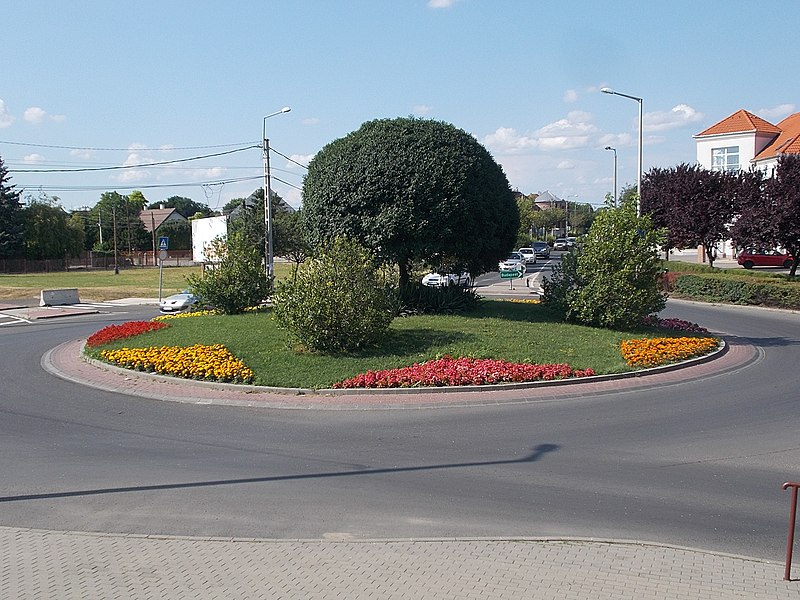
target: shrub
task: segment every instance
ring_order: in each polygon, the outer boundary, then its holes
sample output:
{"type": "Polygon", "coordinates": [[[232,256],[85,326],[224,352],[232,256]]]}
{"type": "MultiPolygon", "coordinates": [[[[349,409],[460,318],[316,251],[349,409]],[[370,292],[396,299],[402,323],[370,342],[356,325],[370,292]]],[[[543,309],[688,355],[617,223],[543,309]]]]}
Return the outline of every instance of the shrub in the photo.
{"type": "Polygon", "coordinates": [[[800,309],[800,285],[789,281],[772,281],[760,280],[749,281],[745,278],[721,277],[709,275],[680,274],[675,279],[673,293],[678,296],[713,302],[754,305],[760,305],[779,308],[792,309],[800,309]]]}
{"type": "Polygon", "coordinates": [[[397,311],[396,305],[387,286],[380,282],[377,270],[365,249],[354,242],[338,237],[328,248],[324,249],[314,258],[300,266],[294,279],[279,283],[273,299],[273,316],[278,326],[289,332],[291,339],[311,351],[331,354],[354,351],[377,341],[383,336],[397,311]]]}
{"type": "Polygon", "coordinates": [[[474,289],[457,285],[451,285],[439,287],[432,287],[423,285],[419,282],[413,282],[405,286],[401,286],[397,291],[397,296],[401,314],[448,314],[461,313],[474,310],[478,307],[480,297],[474,289]]]}
{"type": "Polygon", "coordinates": [[[225,314],[239,314],[249,307],[259,304],[268,297],[271,287],[263,266],[260,250],[249,243],[242,231],[231,231],[225,241],[218,238],[211,243],[213,253],[222,258],[214,268],[205,270],[202,275],[190,275],[187,279],[193,292],[200,297],[203,303],[225,314]]]}
{"type": "Polygon", "coordinates": [[[647,315],[659,312],[665,306],[665,298],[658,288],[659,275],[663,272],[657,250],[662,237],[661,232],[655,231],[649,216],[638,216],[635,202],[630,199],[617,208],[610,206],[598,213],[581,247],[564,256],[561,267],[554,269],[552,278],[545,278],[543,299],[545,303],[560,311],[567,320],[592,326],[620,329],[635,329],[647,315]]]}

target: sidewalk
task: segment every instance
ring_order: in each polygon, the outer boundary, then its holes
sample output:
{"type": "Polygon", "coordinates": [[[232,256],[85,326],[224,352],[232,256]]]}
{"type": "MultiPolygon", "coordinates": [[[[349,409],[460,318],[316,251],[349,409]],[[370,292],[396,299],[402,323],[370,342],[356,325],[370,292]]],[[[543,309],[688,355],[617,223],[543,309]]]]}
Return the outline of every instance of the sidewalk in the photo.
{"type": "MultiPolygon", "coordinates": [[[[637,599],[771,599],[800,598],[800,581],[783,582],[784,563],[642,541],[562,538],[351,539],[345,534],[327,540],[279,540],[181,537],[142,534],[66,532],[0,526],[0,598],[29,599],[223,599],[434,598],[637,599]]],[[[137,377],[89,364],[79,357],[82,340],[59,345],[41,359],[47,371],[72,381],[114,391],[174,401],[287,408],[321,408],[355,410],[435,408],[483,403],[529,402],[560,397],[605,393],[618,389],[674,383],[738,368],[756,356],[753,347],[733,344],[718,358],[678,370],[665,370],[642,377],[562,385],[473,392],[324,396],[302,396],[266,391],[257,397],[234,386],[208,385],[145,376],[137,377]]],[[[794,565],[795,576],[800,578],[800,565],[794,565]]]]}
{"type": "Polygon", "coordinates": [[[137,599],[262,599],[399,598],[476,599],[507,598],[618,600],[624,598],[640,600],[671,599],[769,599],[800,598],[800,582],[784,582],[782,565],[747,558],[669,546],[622,541],[562,539],[295,540],[219,539],[46,531],[0,527],[0,597],[19,600],[132,598],[137,599]]]}

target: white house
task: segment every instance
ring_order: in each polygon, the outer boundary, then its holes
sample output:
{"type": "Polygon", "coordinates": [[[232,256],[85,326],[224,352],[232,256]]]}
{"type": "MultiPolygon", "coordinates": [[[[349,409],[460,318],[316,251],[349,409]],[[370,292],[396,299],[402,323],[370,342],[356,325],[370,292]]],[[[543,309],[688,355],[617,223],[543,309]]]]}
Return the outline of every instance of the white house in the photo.
{"type": "MultiPolygon", "coordinates": [[[[780,154],[800,154],[800,113],[795,113],[787,117],[775,125],[745,110],[742,109],[693,136],[696,142],[697,162],[701,167],[711,170],[738,171],[754,168],[764,170],[767,176],[772,176],[780,154]]],[[[718,249],[720,256],[734,255],[729,240],[718,249]]]]}

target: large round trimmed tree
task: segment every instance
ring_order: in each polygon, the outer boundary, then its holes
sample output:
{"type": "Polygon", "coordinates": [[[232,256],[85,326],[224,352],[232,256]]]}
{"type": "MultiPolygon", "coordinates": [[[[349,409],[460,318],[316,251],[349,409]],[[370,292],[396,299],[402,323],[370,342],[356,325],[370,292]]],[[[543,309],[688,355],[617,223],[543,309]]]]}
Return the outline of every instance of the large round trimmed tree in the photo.
{"type": "Polygon", "coordinates": [[[303,223],[313,246],[324,244],[338,236],[353,238],[372,250],[379,259],[398,264],[401,286],[408,283],[414,261],[423,261],[434,269],[445,271],[465,270],[477,274],[492,270],[513,246],[519,225],[518,209],[505,174],[486,149],[471,135],[447,123],[417,118],[377,119],[364,123],[358,130],[325,146],[310,163],[303,191],[303,223]]]}

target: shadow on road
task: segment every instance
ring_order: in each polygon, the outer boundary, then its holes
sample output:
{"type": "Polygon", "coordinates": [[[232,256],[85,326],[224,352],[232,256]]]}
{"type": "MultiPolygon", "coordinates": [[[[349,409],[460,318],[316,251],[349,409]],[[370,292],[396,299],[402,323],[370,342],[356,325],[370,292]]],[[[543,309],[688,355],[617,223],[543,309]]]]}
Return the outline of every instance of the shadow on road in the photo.
{"type": "Polygon", "coordinates": [[[351,470],[323,473],[315,473],[221,480],[165,484],[103,488],[0,497],[0,503],[35,500],[77,497],[121,493],[200,488],[207,487],[300,480],[401,473],[499,465],[536,462],[547,453],[561,449],[557,444],[544,443],[535,446],[529,454],[519,458],[488,461],[478,461],[458,463],[450,463],[402,467],[351,470]]]}

